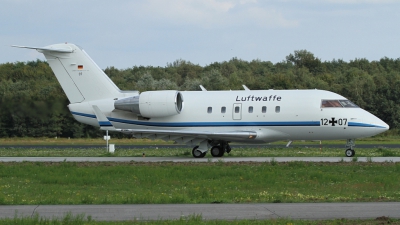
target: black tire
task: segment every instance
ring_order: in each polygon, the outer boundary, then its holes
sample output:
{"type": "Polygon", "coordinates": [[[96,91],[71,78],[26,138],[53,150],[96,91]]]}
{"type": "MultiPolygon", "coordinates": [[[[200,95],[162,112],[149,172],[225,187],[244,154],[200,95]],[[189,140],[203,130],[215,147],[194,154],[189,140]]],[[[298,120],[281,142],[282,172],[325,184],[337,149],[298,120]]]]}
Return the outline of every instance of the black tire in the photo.
{"type": "Polygon", "coordinates": [[[206,154],[206,152],[202,153],[199,149],[198,151],[199,146],[195,146],[192,151],[192,154],[194,158],[203,158],[206,154]]]}
{"type": "Polygon", "coordinates": [[[347,149],[345,152],[345,155],[348,157],[353,157],[355,155],[355,151],[351,149],[347,149]]]}
{"type": "Polygon", "coordinates": [[[222,157],[224,155],[224,151],[221,146],[213,146],[211,149],[211,155],[214,157],[222,157]]]}

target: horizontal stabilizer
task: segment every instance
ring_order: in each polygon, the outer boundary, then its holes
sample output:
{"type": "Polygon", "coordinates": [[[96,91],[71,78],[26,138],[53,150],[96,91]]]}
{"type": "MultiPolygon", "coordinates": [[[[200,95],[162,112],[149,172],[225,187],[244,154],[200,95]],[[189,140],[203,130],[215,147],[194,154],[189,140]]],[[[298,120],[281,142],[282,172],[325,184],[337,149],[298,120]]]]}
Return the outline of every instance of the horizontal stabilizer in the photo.
{"type": "Polygon", "coordinates": [[[110,98],[128,97],[127,93],[122,93],[118,87],[113,82],[104,72],[90,57],[83,49],[78,46],[71,43],[60,43],[41,47],[37,47],[13,45],[12,47],[27,49],[34,49],[43,54],[65,93],[71,104],[91,101],[110,98]]]}
{"type": "Polygon", "coordinates": [[[33,49],[34,49],[40,52],[45,51],[53,52],[66,53],[72,53],[73,51],[71,47],[67,46],[60,48],[62,47],[57,48],[45,47],[34,47],[24,46],[12,45],[12,47],[22,48],[33,49]]]}

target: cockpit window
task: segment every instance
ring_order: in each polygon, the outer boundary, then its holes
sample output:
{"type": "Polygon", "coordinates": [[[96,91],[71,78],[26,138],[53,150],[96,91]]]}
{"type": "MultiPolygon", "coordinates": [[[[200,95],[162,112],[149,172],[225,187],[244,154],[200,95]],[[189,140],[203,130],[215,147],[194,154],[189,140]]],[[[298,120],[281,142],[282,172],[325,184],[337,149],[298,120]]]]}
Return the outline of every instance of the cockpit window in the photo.
{"type": "Polygon", "coordinates": [[[342,107],[349,108],[358,108],[358,106],[352,102],[348,100],[339,100],[339,102],[344,106],[342,107]]]}
{"type": "Polygon", "coordinates": [[[343,108],[341,107],[350,108],[358,108],[358,106],[350,101],[348,100],[322,100],[321,103],[321,108],[343,108]]]}
{"type": "Polygon", "coordinates": [[[322,108],[338,107],[342,107],[342,106],[339,101],[340,100],[322,100],[321,107],[322,108]]]}

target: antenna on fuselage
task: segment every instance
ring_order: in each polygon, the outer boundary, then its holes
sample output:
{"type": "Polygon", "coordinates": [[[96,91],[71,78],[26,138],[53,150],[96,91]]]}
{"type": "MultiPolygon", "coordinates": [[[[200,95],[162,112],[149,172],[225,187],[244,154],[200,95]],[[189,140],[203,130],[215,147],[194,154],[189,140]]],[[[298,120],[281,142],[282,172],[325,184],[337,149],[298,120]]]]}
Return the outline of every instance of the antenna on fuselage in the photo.
{"type": "Polygon", "coordinates": [[[244,85],[242,85],[245,91],[250,91],[250,90],[247,86],[243,84],[244,85]]]}
{"type": "Polygon", "coordinates": [[[200,87],[202,91],[206,91],[208,90],[201,85],[198,86],[200,87]]]}

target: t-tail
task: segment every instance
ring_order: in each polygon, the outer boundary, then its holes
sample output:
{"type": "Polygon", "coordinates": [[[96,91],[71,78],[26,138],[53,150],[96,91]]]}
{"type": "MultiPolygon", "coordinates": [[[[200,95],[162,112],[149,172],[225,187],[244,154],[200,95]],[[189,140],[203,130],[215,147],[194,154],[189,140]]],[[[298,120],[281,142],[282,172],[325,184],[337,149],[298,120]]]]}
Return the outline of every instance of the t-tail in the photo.
{"type": "Polygon", "coordinates": [[[44,47],[12,46],[15,47],[33,49],[43,53],[71,104],[76,103],[91,101],[109,98],[116,98],[121,96],[121,92],[120,90],[89,56],[83,49],[78,46],[73,44],[66,43],[64,44],[56,44],[44,47]]]}

